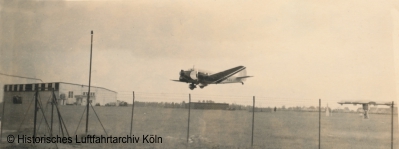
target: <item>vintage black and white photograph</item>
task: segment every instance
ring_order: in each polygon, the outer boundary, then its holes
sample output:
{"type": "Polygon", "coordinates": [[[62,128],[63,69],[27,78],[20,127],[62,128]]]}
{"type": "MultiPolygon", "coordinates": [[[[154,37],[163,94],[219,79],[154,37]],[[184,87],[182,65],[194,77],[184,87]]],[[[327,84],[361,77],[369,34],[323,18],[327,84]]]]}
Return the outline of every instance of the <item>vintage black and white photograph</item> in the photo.
{"type": "Polygon", "coordinates": [[[399,147],[398,107],[399,86],[399,2],[394,0],[372,1],[347,0],[343,1],[294,0],[254,1],[230,0],[166,0],[162,1],[150,0],[98,0],[34,1],[18,0],[14,1],[0,0],[0,98],[0,148],[82,148],[96,149],[100,148],[179,149],[301,149],[391,149],[399,147]]]}

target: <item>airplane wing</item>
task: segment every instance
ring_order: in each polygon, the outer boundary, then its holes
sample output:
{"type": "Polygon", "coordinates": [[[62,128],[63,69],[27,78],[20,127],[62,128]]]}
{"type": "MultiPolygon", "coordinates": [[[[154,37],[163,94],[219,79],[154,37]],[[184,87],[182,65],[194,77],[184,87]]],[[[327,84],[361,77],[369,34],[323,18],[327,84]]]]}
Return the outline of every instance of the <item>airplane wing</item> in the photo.
{"type": "Polygon", "coordinates": [[[221,72],[210,75],[209,78],[211,78],[213,82],[211,82],[217,84],[219,83],[230,77],[235,74],[245,69],[245,67],[243,66],[237,66],[239,67],[235,67],[221,72]]]}
{"type": "Polygon", "coordinates": [[[186,82],[178,80],[172,80],[170,81],[181,82],[186,83],[186,82]]]}

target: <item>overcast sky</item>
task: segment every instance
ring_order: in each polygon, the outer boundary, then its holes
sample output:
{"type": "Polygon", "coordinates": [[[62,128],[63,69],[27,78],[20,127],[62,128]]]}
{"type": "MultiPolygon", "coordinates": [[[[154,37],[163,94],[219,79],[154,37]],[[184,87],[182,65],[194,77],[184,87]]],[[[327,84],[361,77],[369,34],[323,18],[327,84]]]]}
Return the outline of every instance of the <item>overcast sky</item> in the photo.
{"type": "MultiPolygon", "coordinates": [[[[94,30],[92,77],[92,85],[104,87],[118,92],[118,99],[131,101],[131,91],[153,94],[162,93],[184,95],[193,94],[194,102],[196,96],[209,95],[217,102],[252,104],[252,96],[259,97],[257,101],[262,106],[276,106],[297,104],[310,105],[317,105],[319,98],[330,105],[339,107],[335,102],[343,100],[361,100],[392,101],[396,99],[395,69],[398,57],[399,21],[399,5],[397,1],[326,1],[306,0],[280,1],[263,1],[251,2],[238,0],[160,1],[66,1],[62,2],[44,1],[33,2],[21,1],[0,1],[0,53],[0,73],[39,78],[46,82],[66,82],[82,84],[88,84],[90,44],[90,31],[94,30]],[[247,79],[245,84],[210,85],[202,89],[189,90],[188,84],[169,81],[178,78],[180,70],[192,68],[194,64],[196,68],[217,72],[240,65],[247,67],[247,74],[255,77],[247,79]],[[237,99],[233,96],[246,97],[237,99]]],[[[1,84],[30,82],[26,80],[1,76],[1,84]]],[[[184,99],[176,99],[179,103],[184,99]]]]}

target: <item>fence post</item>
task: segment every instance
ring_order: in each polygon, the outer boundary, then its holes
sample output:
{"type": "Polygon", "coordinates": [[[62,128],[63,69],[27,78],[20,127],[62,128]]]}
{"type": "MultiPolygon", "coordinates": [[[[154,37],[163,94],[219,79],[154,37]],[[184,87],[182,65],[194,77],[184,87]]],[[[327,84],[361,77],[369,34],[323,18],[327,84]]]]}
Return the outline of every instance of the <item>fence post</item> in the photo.
{"type": "Polygon", "coordinates": [[[132,108],[131,121],[130,135],[131,137],[132,134],[133,120],[134,110],[134,105],[135,95],[133,90],[133,99],[132,108]]]}
{"type": "Polygon", "coordinates": [[[393,122],[394,118],[393,120],[394,110],[394,101],[392,101],[391,117],[391,149],[393,149],[393,134],[394,130],[393,132],[394,126],[393,128],[394,124],[393,122]]]}
{"type": "Polygon", "coordinates": [[[189,94],[189,98],[188,109],[188,120],[187,135],[187,144],[189,141],[189,137],[190,123],[190,112],[191,98],[191,94],[189,94]]]}
{"type": "Polygon", "coordinates": [[[34,128],[32,129],[34,129],[33,133],[33,137],[37,136],[36,135],[36,128],[37,116],[38,106],[37,108],[38,104],[38,90],[37,88],[35,95],[35,106],[34,111],[35,109],[34,114],[34,128]]]}
{"type": "MultiPolygon", "coordinates": [[[[3,119],[0,121],[1,128],[0,137],[0,144],[3,140],[2,141],[3,132],[3,128],[5,123],[4,122],[5,117],[4,119],[5,112],[4,114],[5,110],[5,106],[6,102],[4,97],[5,97],[4,90],[3,95],[3,101],[2,99],[3,103],[2,116],[1,118],[3,119]],[[2,121],[2,125],[1,123],[2,121]]],[[[3,87],[6,88],[6,86],[3,87]]]]}
{"type": "Polygon", "coordinates": [[[255,105],[255,96],[253,96],[253,112],[252,127],[252,132],[251,143],[251,147],[253,147],[253,142],[254,128],[254,119],[255,105]]]}
{"type": "Polygon", "coordinates": [[[320,149],[321,145],[320,146],[321,138],[321,99],[319,99],[319,149],[320,149]]]}
{"type": "MultiPolygon", "coordinates": [[[[56,97],[52,96],[51,99],[52,97],[51,104],[51,121],[50,134],[51,138],[53,135],[53,120],[54,106],[54,98],[56,97]]],[[[52,95],[55,95],[54,90],[54,88],[52,88],[52,95]]]]}

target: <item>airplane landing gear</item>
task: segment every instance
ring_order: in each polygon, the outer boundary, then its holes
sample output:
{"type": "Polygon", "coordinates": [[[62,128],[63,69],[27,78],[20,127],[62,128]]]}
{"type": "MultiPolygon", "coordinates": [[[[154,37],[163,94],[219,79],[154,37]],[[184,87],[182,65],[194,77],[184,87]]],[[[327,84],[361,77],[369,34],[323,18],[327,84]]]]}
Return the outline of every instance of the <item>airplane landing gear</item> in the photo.
{"type": "Polygon", "coordinates": [[[189,87],[191,90],[195,89],[196,87],[196,85],[194,84],[190,84],[189,87]]]}
{"type": "Polygon", "coordinates": [[[365,110],[364,113],[364,119],[369,119],[368,112],[368,110],[365,110]]]}
{"type": "Polygon", "coordinates": [[[369,108],[368,104],[363,104],[364,115],[364,119],[368,119],[369,117],[368,113],[369,109],[369,108]]]}

